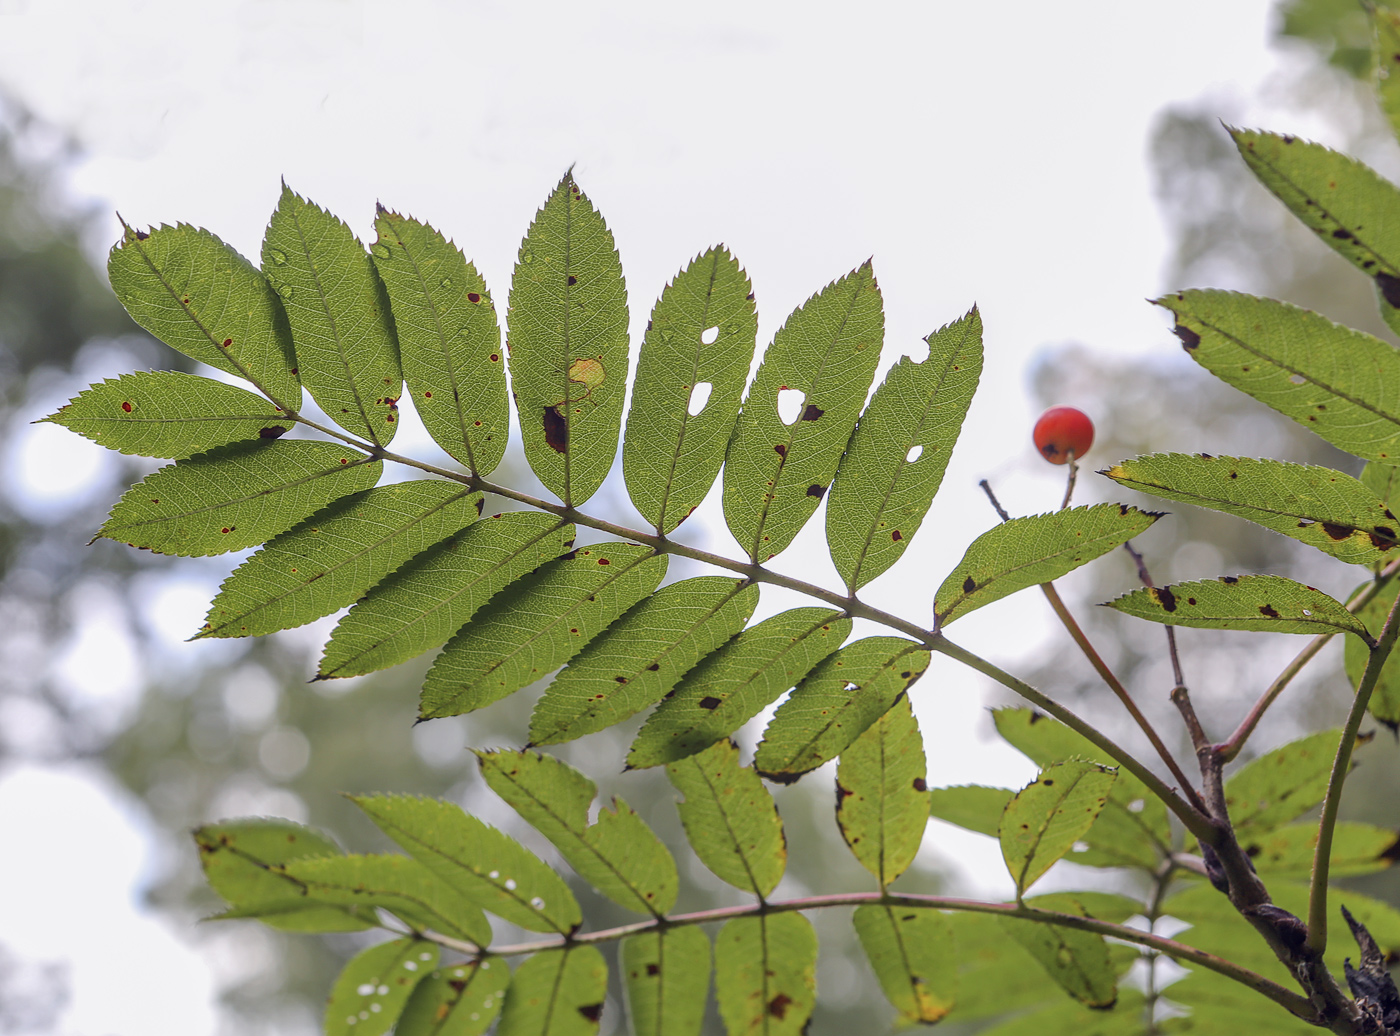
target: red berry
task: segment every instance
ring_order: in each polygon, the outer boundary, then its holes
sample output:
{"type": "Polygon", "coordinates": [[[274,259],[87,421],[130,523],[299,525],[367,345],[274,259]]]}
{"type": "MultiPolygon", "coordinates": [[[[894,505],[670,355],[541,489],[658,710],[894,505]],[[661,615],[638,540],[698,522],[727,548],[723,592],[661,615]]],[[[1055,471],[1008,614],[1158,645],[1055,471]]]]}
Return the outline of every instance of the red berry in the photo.
{"type": "Polygon", "coordinates": [[[1094,425],[1090,418],[1081,411],[1073,407],[1057,406],[1044,412],[1034,426],[1033,441],[1043,457],[1049,462],[1055,464],[1067,464],[1071,451],[1076,459],[1082,458],[1091,447],[1094,439],[1094,425]]]}

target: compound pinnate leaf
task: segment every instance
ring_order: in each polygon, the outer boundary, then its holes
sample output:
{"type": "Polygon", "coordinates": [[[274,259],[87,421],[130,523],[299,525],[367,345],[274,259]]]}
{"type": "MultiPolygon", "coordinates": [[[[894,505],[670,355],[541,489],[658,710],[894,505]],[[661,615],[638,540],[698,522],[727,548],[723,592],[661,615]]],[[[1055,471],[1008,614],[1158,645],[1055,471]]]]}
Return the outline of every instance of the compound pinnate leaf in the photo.
{"type": "Polygon", "coordinates": [[[907,696],[903,697],[843,752],[837,773],[837,820],[843,838],[860,863],[885,887],[912,864],[928,824],[930,796],[925,782],[926,766],[922,737],[907,696]]]}
{"type": "Polygon", "coordinates": [[[966,316],[928,335],[928,357],[920,363],[904,356],[889,371],[862,414],[832,483],[826,519],[827,541],[838,571],[852,593],[896,563],[920,526],[942,480],[980,376],[983,358],[981,318],[975,306],[966,316]]]}
{"type": "Polygon", "coordinates": [[[854,911],[853,922],[856,933],[886,996],[906,1023],[934,1024],[946,1016],[957,1001],[958,964],[952,927],[940,911],[881,904],[864,904],[854,911]]]}
{"type": "Polygon", "coordinates": [[[258,545],[293,526],[337,498],[374,486],[383,464],[343,445],[323,442],[276,442],[229,445],[162,468],[125,493],[97,535],[168,555],[208,556],[258,545]]]}
{"type": "Polygon", "coordinates": [[[883,339],[883,305],[869,262],[823,289],[795,311],[777,333],[749,389],[727,452],[723,478],[723,506],[728,527],[750,558],[761,563],[786,548],[816,510],[829,487],[872,382],[883,339]],[[784,422],[785,392],[801,396],[790,422],[784,422]]]}
{"type": "Polygon", "coordinates": [[[789,783],[841,754],[856,739],[907,694],[907,688],[923,673],[929,662],[929,652],[913,642],[898,637],[873,637],[854,642],[823,659],[797,686],[791,695],[778,709],[757,749],[754,766],[763,777],[782,783],[789,783]]]}
{"type": "Polygon", "coordinates": [[[761,897],[769,894],[781,879],[786,863],[786,841],[773,798],[753,769],[739,766],[737,747],[726,738],[704,752],[667,766],[667,774],[672,784],[684,797],[678,808],[689,843],[703,863],[723,881],[761,897]]]}
{"type": "Polygon", "coordinates": [[[480,908],[462,898],[452,887],[417,860],[397,854],[313,857],[272,865],[273,870],[303,885],[307,896],[322,902],[370,910],[376,908],[388,910],[415,928],[432,930],[486,947],[491,942],[491,928],[480,908]]]}
{"type": "Polygon", "coordinates": [[[181,224],[156,228],[146,234],[124,225],[123,239],[110,251],[107,270],[114,292],[135,321],[153,335],[185,355],[248,380],[281,407],[297,410],[302,402],[288,318],[270,284],[248,260],[207,230],[181,224]]]}
{"type": "Polygon", "coordinates": [[[692,755],[729,736],[802,679],[835,650],[850,632],[852,621],[827,608],[809,607],[782,612],[742,632],[691,669],[648,719],[628,753],[628,767],[639,768],[668,763],[692,755]]]}
{"type": "Polygon", "coordinates": [[[654,308],[641,349],[623,448],[623,469],[629,494],[638,511],[662,534],[670,533],[695,510],[715,482],[737,417],[756,342],[757,324],[752,288],[744,271],[726,249],[716,246],[697,257],[667,285],[654,308]]]}
{"type": "Polygon", "coordinates": [[[527,460],[544,485],[568,505],[579,506],[600,487],[616,456],[627,377],[628,355],[628,312],[623,274],[610,230],[567,172],[538,213],[521,245],[511,288],[508,324],[509,364],[527,460]]]}
{"type": "Polygon", "coordinates": [[[1339,602],[1320,591],[1281,576],[1265,575],[1225,576],[1225,577],[1134,590],[1104,605],[1130,615],[1168,625],[1205,628],[1303,634],[1354,633],[1362,644],[1371,642],[1365,625],[1339,602]]]}
{"type": "Polygon", "coordinates": [[[1088,761],[1071,760],[1052,764],[1041,772],[1037,779],[1016,795],[1008,805],[1002,819],[1000,837],[1003,856],[1019,896],[1071,849],[1074,843],[1091,827],[1106,803],[1116,772],[1111,769],[1088,761]]]}
{"type": "Polygon", "coordinates": [[[929,793],[930,812],[932,817],[981,834],[998,837],[1002,815],[1016,792],[1010,789],[976,785],[964,785],[933,789],[929,793]]]}
{"type": "Polygon", "coordinates": [[[766,1036],[795,1036],[803,1032],[815,1004],[817,937],[809,921],[799,913],[781,913],[736,918],[726,923],[715,937],[715,988],[720,1013],[730,1034],[754,1033],[766,1036]]]}
{"type": "Polygon", "coordinates": [[[1395,220],[1400,216],[1400,189],[1357,160],[1302,138],[1232,128],[1230,132],[1240,153],[1255,176],[1289,208],[1321,240],[1375,281],[1383,319],[1394,329],[1400,329],[1400,239],[1395,220]]]}
{"type": "Polygon", "coordinates": [[[600,892],[622,906],[641,913],[659,916],[672,909],[678,890],[678,876],[673,857],[657,837],[626,803],[615,799],[612,809],[601,809],[595,824],[589,825],[589,810],[597,791],[595,783],[575,769],[550,756],[532,752],[477,752],[482,775],[489,786],[556,846],[574,870],[600,892]]]}
{"type": "Polygon", "coordinates": [[[437,965],[440,952],[437,944],[405,937],[370,947],[360,952],[348,962],[336,981],[327,1003],[324,1028],[325,1036],[381,1036],[392,1028],[417,985],[427,977],[437,965]]]}
{"type": "Polygon", "coordinates": [[[1120,504],[1105,503],[1016,519],[1004,523],[979,536],[968,548],[963,558],[935,594],[934,610],[938,625],[944,625],[972,611],[1028,587],[1056,579],[1119,546],[1152,525],[1161,515],[1120,504]]]}
{"type": "Polygon", "coordinates": [[[1400,396],[1393,388],[1400,376],[1400,353],[1382,340],[1334,323],[1317,313],[1274,300],[1216,290],[1177,292],[1154,301],[1174,314],[1176,333],[1193,359],[1222,380],[1284,414],[1342,450],[1373,460],[1400,460],[1400,396]]]}
{"type": "Polygon", "coordinates": [[[422,688],[420,718],[429,719],[473,711],[500,699],[558,669],[633,605],[656,589],[666,570],[667,558],[639,545],[613,542],[580,548],[545,566],[497,594],[485,609],[450,640],[431,668],[422,688]]]}
{"type": "MultiPolygon", "coordinates": [[[[1259,874],[1275,874],[1305,880],[1311,875],[1318,836],[1318,823],[1303,822],[1249,834],[1240,842],[1259,874]]],[[[1339,821],[1333,829],[1333,845],[1329,873],[1332,878],[1372,873],[1392,867],[1400,853],[1400,832],[1357,822],[1339,821]]]]}
{"type": "Polygon", "coordinates": [[[570,740],[612,725],[661,700],[690,669],[737,634],[752,615],[759,596],[758,585],[730,577],[704,576],[672,583],[642,600],[597,638],[557,676],[537,702],[531,718],[530,741],[534,746],[570,740]]]}
{"type": "Polygon", "coordinates": [[[1185,502],[1235,515],[1302,542],[1346,562],[1367,565],[1386,560],[1396,545],[1400,523],[1374,494],[1354,478],[1329,468],[1270,460],[1194,454],[1154,454],[1122,462],[1101,473],[1125,486],[1159,497],[1185,502]]]}
{"type": "Polygon", "coordinates": [[[1248,763],[1225,782],[1225,797],[1231,820],[1242,839],[1260,832],[1265,832],[1295,819],[1321,802],[1325,796],[1331,770],[1340,740],[1340,731],[1330,729],[1288,743],[1248,763]]]}
{"type": "Polygon", "coordinates": [[[482,278],[458,248],[431,227],[380,206],[374,222],[378,237],[370,250],[374,265],[383,281],[391,303],[408,392],[426,428],[438,445],[476,474],[488,475],[499,465],[507,443],[508,411],[504,355],[496,310],[482,278]]]}
{"type": "MultiPolygon", "coordinates": [[[[1394,730],[1400,723],[1400,665],[1388,659],[1373,689],[1367,709],[1373,717],[1394,730]]],[[[1396,593],[1393,589],[1384,589],[1355,613],[1355,618],[1369,628],[1380,631],[1395,601],[1396,593]]],[[[1370,656],[1370,648],[1358,638],[1347,638],[1344,648],[1345,671],[1353,687],[1358,689],[1370,656]]]]}
{"type": "Polygon", "coordinates": [[[482,1036],[499,1015],[511,974],[503,959],[468,961],[439,969],[421,981],[414,991],[400,1017],[394,1036],[482,1036]]]}
{"type": "Polygon", "coordinates": [[[496,593],[568,550],[574,540],[574,526],[540,512],[512,512],[490,516],[417,556],[375,586],[374,593],[352,608],[336,627],[326,645],[317,679],[359,675],[394,665],[444,644],[496,593]]]}
{"type": "Polygon", "coordinates": [[[517,968],[507,992],[497,1036],[588,1036],[598,1032],[607,991],[607,965],[602,955],[595,947],[585,944],[564,949],[544,951],[529,958],[517,968]]]}
{"type": "Polygon", "coordinates": [[[621,944],[621,963],[626,987],[632,1031],[637,1036],[699,1036],[703,1023],[711,970],[711,951],[708,936],[697,926],[666,928],[629,937],[621,944]]]}
{"type": "Polygon", "coordinates": [[[407,560],[476,521],[483,498],[455,482],[443,480],[418,480],[370,489],[339,500],[273,540],[248,559],[225,580],[208,613],[199,637],[232,637],[255,636],[303,625],[353,603],[407,560]]]}
{"type": "Polygon", "coordinates": [[[59,424],[103,446],[126,454],[179,460],[223,445],[246,440],[277,439],[291,427],[292,421],[272,402],[240,388],[209,379],[171,371],[150,371],[126,374],[93,385],[42,421],[59,424]]]}
{"type": "Polygon", "coordinates": [[[583,919],[577,901],[557,873],[515,840],[467,813],[456,805],[432,799],[406,796],[352,796],[352,800],[388,835],[417,860],[455,888],[458,893],[484,909],[529,930],[568,934],[575,930],[583,919]]]}
{"type": "Polygon", "coordinates": [[[284,182],[278,206],[271,219],[262,246],[262,272],[280,296],[290,322],[300,377],[327,415],[348,432],[366,436],[374,445],[388,445],[398,427],[397,403],[402,391],[402,374],[388,298],[368,253],[343,221],[296,194],[284,182]]]}
{"type": "MultiPolygon", "coordinates": [[[[1102,935],[1088,931],[1003,916],[999,921],[1006,932],[1033,957],[1056,983],[1078,1001],[1092,1007],[1103,1009],[1111,1007],[1117,1000],[1117,973],[1102,935]]],[[[1084,917],[1092,916],[1071,894],[1036,897],[1033,905],[1039,908],[1084,917]]]]}

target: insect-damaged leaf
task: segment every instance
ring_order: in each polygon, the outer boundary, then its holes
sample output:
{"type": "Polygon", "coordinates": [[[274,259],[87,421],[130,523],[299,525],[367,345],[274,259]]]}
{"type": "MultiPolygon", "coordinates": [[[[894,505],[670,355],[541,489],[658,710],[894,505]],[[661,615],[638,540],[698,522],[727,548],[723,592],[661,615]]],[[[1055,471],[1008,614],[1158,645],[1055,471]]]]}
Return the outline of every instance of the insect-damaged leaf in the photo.
{"type": "Polygon", "coordinates": [[[61,425],[110,449],[136,456],[180,459],[237,441],[278,438],[290,428],[293,422],[271,402],[243,389],[206,378],[170,371],[148,371],[127,374],[93,385],[42,421],[61,425]]]}
{"type": "Polygon", "coordinates": [[[1154,454],[1125,461],[1101,472],[1123,485],[1159,497],[1185,502],[1235,515],[1307,544],[1348,563],[1369,564],[1385,560],[1396,545],[1400,524],[1377,497],[1356,479],[1330,468],[1262,459],[1180,454],[1154,454]]]}
{"type": "Polygon", "coordinates": [[[934,613],[941,626],[980,607],[1031,586],[1052,581],[1119,546],[1152,525],[1161,515],[1118,504],[1106,503],[1010,520],[984,533],[971,544],[959,564],[945,580],[935,596],[934,613]]]}
{"type": "Polygon", "coordinates": [[[284,184],[278,207],[269,223],[262,247],[263,271],[280,296],[290,322],[301,379],[328,416],[347,431],[366,436],[376,445],[388,445],[397,429],[397,404],[402,388],[400,361],[387,294],[367,253],[344,222],[293,192],[284,184]]]}
{"type": "Polygon", "coordinates": [[[589,809],[598,789],[585,775],[555,758],[535,752],[477,752],[482,774],[489,786],[554,844],[575,871],[601,893],[630,910],[660,916],[673,907],[678,887],[678,876],[672,855],[627,803],[615,798],[612,809],[601,808],[596,824],[588,824],[589,809]]]}
{"type": "Polygon", "coordinates": [[[1088,761],[1070,760],[1052,764],[1012,799],[1003,815],[1000,832],[1003,857],[1020,896],[1072,847],[1092,825],[1107,801],[1116,771],[1088,761]]]}
{"type": "Polygon", "coordinates": [[[786,841],[773,798],[753,769],[739,766],[737,747],[726,738],[704,752],[667,766],[667,773],[672,783],[686,798],[677,806],[689,841],[701,861],[723,881],[759,896],[767,896],[781,879],[786,864],[786,841]]]}
{"type": "Polygon", "coordinates": [[[522,243],[511,287],[508,338],[512,383],[527,460],[542,483],[568,505],[580,505],[599,488],[615,459],[627,376],[628,350],[628,312],[622,271],[611,232],[567,172],[538,213],[522,243]]]}
{"type": "Polygon", "coordinates": [[[822,290],[792,314],[767,351],[747,395],[727,453],[723,478],[723,503],[727,526],[752,560],[762,562],[783,550],[817,509],[832,480],[870,386],[879,357],[883,336],[883,303],[869,262],[822,290]],[[800,393],[800,406],[787,424],[780,410],[780,393],[800,393]]]}
{"type": "Polygon", "coordinates": [[[454,804],[427,798],[379,795],[375,796],[350,796],[380,829],[464,897],[484,909],[529,930],[567,934],[576,929],[582,919],[578,903],[558,873],[510,837],[470,815],[454,804]]]}
{"type": "Polygon", "coordinates": [[[512,512],[494,515],[418,555],[375,586],[373,593],[352,608],[336,627],[326,645],[318,679],[359,675],[390,666],[442,645],[496,593],[567,550],[574,540],[574,527],[542,512],[512,512]]]}
{"type": "Polygon", "coordinates": [[[1400,377],[1400,353],[1382,340],[1331,322],[1317,313],[1274,300],[1218,290],[1177,292],[1154,301],[1175,314],[1175,330],[1192,358],[1216,376],[1302,425],[1342,450],[1373,460],[1400,460],[1400,403],[1390,389],[1400,377]]]}
{"type": "Polygon", "coordinates": [[[860,863],[885,887],[912,864],[928,824],[930,796],[925,783],[926,767],[922,736],[906,695],[859,737],[842,754],[837,774],[837,820],[842,836],[860,863]]]}
{"type": "MultiPolygon", "coordinates": [[[[1395,663],[1393,653],[1383,667],[1373,690],[1368,706],[1369,713],[1377,720],[1395,730],[1400,723],[1400,663],[1395,663]]],[[[1396,598],[1396,588],[1393,582],[1391,587],[1383,589],[1356,613],[1355,618],[1371,629],[1380,632],[1396,598]]],[[[1344,647],[1344,662],[1347,675],[1354,688],[1359,688],[1370,654],[1369,647],[1358,638],[1347,638],[1344,647]]]]}
{"type": "Polygon", "coordinates": [[[274,442],[229,445],[162,468],[125,493],[97,535],[161,553],[185,556],[207,556],[255,546],[284,531],[335,499],[375,485],[383,464],[341,444],[322,442],[274,442]]]}
{"type": "Polygon", "coordinates": [[[623,448],[624,475],[631,499],[645,519],[663,534],[673,531],[698,506],[715,482],[736,418],[755,347],[757,324],[752,289],[746,274],[725,248],[714,247],[699,256],[666,287],[654,308],[641,349],[623,448]]]}
{"type": "Polygon", "coordinates": [[[1231,128],[1231,133],[1242,156],[1255,176],[1325,243],[1375,281],[1381,314],[1392,329],[1400,331],[1400,243],[1400,189],[1357,160],[1297,137],[1231,128]]]}
{"type": "Polygon", "coordinates": [[[1363,644],[1370,639],[1363,623],[1339,602],[1320,591],[1280,576],[1268,575],[1225,576],[1224,577],[1135,590],[1106,603],[1106,606],[1130,615],[1170,625],[1203,628],[1310,634],[1354,633],[1363,644]]]}
{"type": "Polygon", "coordinates": [[[416,939],[404,938],[376,945],[361,951],[347,963],[335,983],[327,1003],[324,1024],[325,1036],[381,1036],[393,1027],[414,989],[437,966],[440,950],[436,944],[416,939]]]}
{"type": "Polygon", "coordinates": [[[1293,820],[1314,807],[1325,797],[1328,781],[1340,739],[1340,731],[1330,729],[1286,744],[1248,763],[1225,782],[1225,797],[1231,820],[1243,840],[1250,833],[1265,832],[1293,820]]]}
{"type": "Polygon", "coordinates": [[[715,940],[715,986],[720,1013],[729,1033],[761,1033],[765,1036],[795,1036],[803,1032],[815,1004],[817,937],[809,921],[799,913],[780,913],[736,918],[723,925],[715,940]]]}
{"type": "Polygon", "coordinates": [[[967,315],[927,336],[928,356],[922,363],[903,356],[891,369],[860,417],[832,484],[826,519],[827,540],[836,568],[852,593],[896,563],[919,527],[939,487],[978,382],[982,367],[982,323],[975,306],[967,315]]]}
{"type": "Polygon", "coordinates": [[[787,784],[839,755],[899,700],[927,667],[930,653],[914,642],[899,637],[872,637],[854,642],[823,659],[797,686],[790,697],[779,707],[756,752],[754,766],[762,776],[787,784]]]}
{"type": "Polygon", "coordinates": [[[417,986],[404,1009],[394,1036],[482,1036],[495,1020],[500,1011],[510,980],[509,968],[502,959],[487,959],[463,962],[435,971],[417,986]]]}
{"type": "Polygon", "coordinates": [[[869,903],[857,908],[852,919],[855,931],[886,996],[906,1023],[934,1024],[946,1016],[955,1004],[957,992],[958,964],[952,928],[945,916],[937,910],[869,903]]]}
{"type": "Polygon", "coordinates": [[[627,993],[632,1032],[637,1036],[699,1036],[703,1022],[711,972],[711,951],[708,937],[698,925],[666,928],[629,937],[621,943],[621,961],[627,993]]]}
{"type": "Polygon", "coordinates": [[[742,632],[693,667],[647,720],[628,754],[628,766],[638,768],[668,763],[696,753],[727,737],[811,672],[822,659],[834,652],[850,631],[852,622],[827,608],[809,607],[782,612],[742,632]]]}
{"type": "Polygon", "coordinates": [[[123,239],[110,251],[107,270],[114,292],[135,321],[159,339],[187,356],[248,380],[281,407],[295,410],[301,407],[301,387],[298,381],[290,328],[281,303],[263,275],[242,255],[206,230],[183,224],[155,228],[146,234],[124,225],[123,239]]]}
{"type": "Polygon", "coordinates": [[[607,990],[607,965],[601,953],[593,946],[585,944],[564,949],[543,951],[529,958],[517,968],[507,991],[497,1036],[588,1036],[598,1032],[607,990]]]}
{"type": "MultiPolygon", "coordinates": [[[[1111,1007],[1117,999],[1117,974],[1104,937],[1097,933],[1010,917],[999,917],[1003,929],[1037,961],[1050,977],[1075,999],[1089,1006],[1101,1009],[1111,1007]]],[[[1070,893],[1038,897],[1030,906],[1081,917],[1093,916],[1070,893]]]]}
{"type": "Polygon", "coordinates": [[[444,480],[418,480],[371,489],[341,499],[276,538],[242,564],[224,582],[198,635],[202,637],[256,636],[299,626],[349,605],[410,558],[476,521],[482,498],[457,483],[444,480]]]}
{"type": "Polygon", "coordinates": [[[427,719],[469,712],[496,701],[545,676],[568,661],[594,637],[645,596],[654,591],[664,575],[668,558],[636,544],[604,543],[578,549],[531,574],[494,597],[488,606],[449,641],[426,677],[421,693],[420,718],[427,719]]]}
{"type": "Polygon", "coordinates": [[[756,584],[721,576],[704,576],[676,582],[643,599],[589,645],[555,678],[537,702],[531,718],[530,739],[534,746],[570,740],[612,725],[661,700],[696,663],[731,639],[751,617],[760,595],[756,584]]]}
{"type": "Polygon", "coordinates": [[[508,418],[504,354],[494,304],[481,276],[458,248],[431,227],[380,207],[374,223],[378,236],[370,252],[390,298],[408,391],[427,430],[442,448],[476,474],[489,475],[499,464],[507,444],[508,418]]]}

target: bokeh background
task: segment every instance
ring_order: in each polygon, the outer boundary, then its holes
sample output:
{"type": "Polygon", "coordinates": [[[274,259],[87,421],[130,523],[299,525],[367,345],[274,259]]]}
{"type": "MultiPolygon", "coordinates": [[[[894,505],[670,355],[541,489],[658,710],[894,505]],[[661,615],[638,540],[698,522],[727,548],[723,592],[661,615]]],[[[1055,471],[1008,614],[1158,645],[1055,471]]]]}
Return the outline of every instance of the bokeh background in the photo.
{"type": "MultiPolygon", "coordinates": [[[[1282,297],[1385,337],[1367,283],[1302,229],[1247,176],[1220,123],[1301,132],[1400,174],[1400,151],[1369,101],[1366,20],[1351,0],[1182,0],[1163,7],[1095,0],[987,5],[709,2],[703,5],[240,0],[215,6],[176,1],[0,0],[0,890],[0,1034],[313,1034],[327,986],[357,937],[287,938],[250,922],[197,924],[218,906],[201,885],[188,829],[204,820],[256,813],[320,824],[356,850],[380,844],[340,793],[387,789],[449,796],[549,854],[478,781],[464,747],[522,743],[530,691],[473,716],[411,727],[421,664],[354,681],[306,684],[330,621],[258,641],[184,643],[235,557],[176,561],[90,539],[111,501],[156,464],[108,453],[40,419],[88,384],[136,368],[182,367],[187,361],[140,333],[114,302],[101,271],[121,215],[134,224],[184,221],[205,226],[254,257],[282,178],[368,236],[375,200],[434,223],[461,244],[497,293],[504,292],[525,225],[568,165],[616,232],[638,331],[666,279],[702,248],[723,240],[745,264],[758,292],[761,344],[810,293],[872,255],[887,302],[886,364],[977,302],[986,326],[987,370],[943,491],[901,567],[870,586],[871,601],[918,618],[966,543],[995,520],[975,485],[988,477],[1013,514],[1052,509],[1062,485],[1028,447],[1033,417],[1052,402],[1081,406],[1099,423],[1091,467],[1150,450],[1181,448],[1349,465],[1323,443],[1198,372],[1145,299],[1174,287],[1221,286],[1282,297]]],[[[1342,597],[1359,576],[1238,520],[1179,508],[1138,543],[1159,582],[1250,570],[1285,573],[1342,597]]],[[[935,783],[1022,784],[1030,765],[994,740],[984,707],[1006,700],[979,677],[936,661],[914,694],[935,783]]],[[[1132,731],[1030,593],[960,622],[960,640],[1064,699],[1134,745],[1132,731]]],[[[1134,585],[1129,559],[1117,554],[1066,581],[1065,594],[1104,653],[1163,729],[1175,731],[1160,630],[1090,607],[1134,585]]],[[[1209,730],[1222,737],[1301,640],[1182,631],[1189,683],[1209,730]]],[[[830,773],[776,791],[793,850],[782,894],[861,886],[861,873],[834,835],[830,773]]],[[[890,1017],[835,914],[816,919],[824,941],[813,1035],[882,1030],[890,1017]]],[[[1008,894],[991,842],[935,822],[906,889],[1008,894]]],[[[593,735],[561,751],[673,839],[680,837],[670,788],[657,774],[618,774],[630,729],[593,735]]],[[[1265,722],[1261,747],[1341,719],[1347,687],[1330,649],[1265,722]]],[[[1400,755],[1388,734],[1369,747],[1348,806],[1352,816],[1395,827],[1400,755]]],[[[774,566],[836,585],[817,521],[774,566]]],[[[713,499],[684,528],[691,543],[726,553],[733,548],[713,499]]],[[[726,894],[682,852],[683,910],[721,901],[726,894]]],[[[1086,472],[1078,499],[1122,499],[1122,492],[1086,472]]],[[[594,924],[624,921],[605,901],[579,890],[594,924]]],[[[619,479],[590,506],[631,514],[619,479]]],[[[1396,900],[1400,887],[1384,874],[1366,888],[1396,900]]],[[[765,588],[764,614],[788,603],[765,588]]],[[[429,444],[406,427],[395,445],[429,444]]],[[[602,1028],[621,1024],[615,1001],[602,1028]]]]}

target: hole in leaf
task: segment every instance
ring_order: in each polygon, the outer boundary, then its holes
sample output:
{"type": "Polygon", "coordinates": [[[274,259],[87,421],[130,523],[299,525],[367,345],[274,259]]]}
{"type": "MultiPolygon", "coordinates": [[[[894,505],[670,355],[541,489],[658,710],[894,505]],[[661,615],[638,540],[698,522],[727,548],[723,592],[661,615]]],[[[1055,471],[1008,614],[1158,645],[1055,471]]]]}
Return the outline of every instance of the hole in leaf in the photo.
{"type": "Polygon", "coordinates": [[[700,382],[693,386],[687,408],[689,416],[697,416],[704,410],[712,391],[712,382],[700,382]]]}
{"type": "Polygon", "coordinates": [[[713,344],[717,339],[720,328],[716,325],[706,329],[701,333],[700,338],[701,343],[706,345],[713,344]]]}
{"type": "Polygon", "coordinates": [[[1077,841],[1073,843],[1072,852],[1077,853],[1087,852],[1090,847],[1085,841],[1077,841]]]}
{"type": "Polygon", "coordinates": [[[784,425],[793,425],[803,412],[805,400],[805,393],[799,390],[784,388],[778,392],[777,408],[780,419],[784,425]]]}
{"type": "Polygon", "coordinates": [[[920,340],[917,344],[912,346],[907,350],[905,355],[914,363],[919,364],[924,362],[928,359],[929,349],[928,344],[926,340],[920,340]]]}
{"type": "Polygon", "coordinates": [[[1297,385],[1301,385],[1306,382],[1306,378],[1299,374],[1292,374],[1289,379],[1290,383],[1297,385]]]}
{"type": "Polygon", "coordinates": [[[923,451],[922,445],[916,445],[910,448],[906,456],[906,462],[911,463],[919,459],[923,451]]]}

